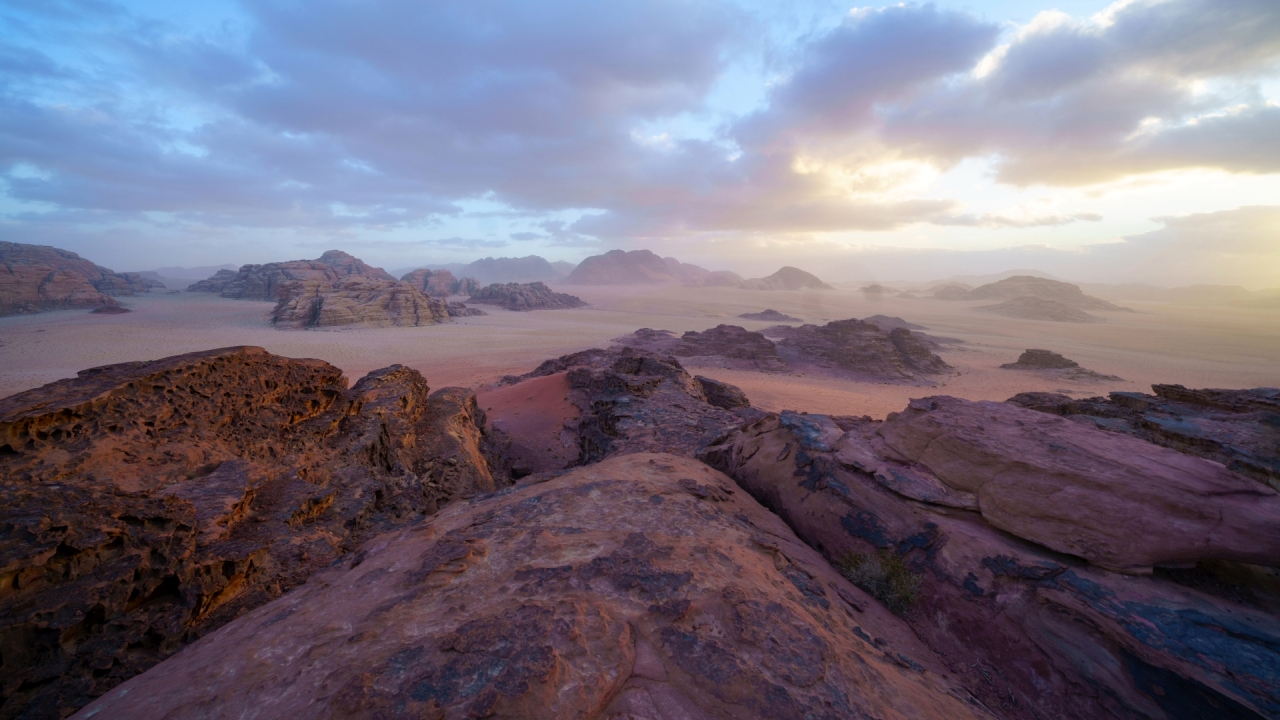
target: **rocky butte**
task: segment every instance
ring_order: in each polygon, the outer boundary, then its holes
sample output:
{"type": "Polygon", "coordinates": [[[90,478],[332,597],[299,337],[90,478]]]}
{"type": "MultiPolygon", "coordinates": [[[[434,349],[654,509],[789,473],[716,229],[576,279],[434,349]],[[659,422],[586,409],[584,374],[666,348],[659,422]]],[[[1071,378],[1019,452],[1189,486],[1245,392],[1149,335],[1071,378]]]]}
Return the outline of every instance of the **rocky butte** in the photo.
{"type": "Polygon", "coordinates": [[[6,242],[0,242],[0,316],[68,309],[87,309],[119,306],[116,297],[133,295],[164,287],[162,283],[143,277],[138,273],[117,273],[86,260],[71,252],[52,247],[6,242]]]}
{"type": "Polygon", "coordinates": [[[586,303],[576,296],[554,292],[542,282],[524,283],[493,284],[474,292],[468,300],[474,303],[496,305],[512,311],[526,311],[550,309],[568,309],[586,306],[586,303]]]}

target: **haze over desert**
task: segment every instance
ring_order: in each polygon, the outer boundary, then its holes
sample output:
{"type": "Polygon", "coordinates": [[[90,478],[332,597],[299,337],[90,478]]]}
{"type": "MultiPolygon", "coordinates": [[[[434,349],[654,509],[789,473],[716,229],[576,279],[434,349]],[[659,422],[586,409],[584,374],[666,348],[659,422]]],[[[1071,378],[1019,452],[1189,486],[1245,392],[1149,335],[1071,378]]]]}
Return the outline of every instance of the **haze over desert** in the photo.
{"type": "Polygon", "coordinates": [[[391,720],[1260,720],[1280,717],[1280,4],[1275,0],[943,0],[870,6],[755,0],[307,0],[12,0],[0,3],[0,720],[391,720]]]}

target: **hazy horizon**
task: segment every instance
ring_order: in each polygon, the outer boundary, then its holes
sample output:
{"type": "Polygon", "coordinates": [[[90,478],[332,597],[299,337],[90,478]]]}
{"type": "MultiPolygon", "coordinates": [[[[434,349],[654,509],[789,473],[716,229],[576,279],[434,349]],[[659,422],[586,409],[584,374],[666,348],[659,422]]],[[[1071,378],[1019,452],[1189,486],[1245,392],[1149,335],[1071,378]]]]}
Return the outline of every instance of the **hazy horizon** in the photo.
{"type": "Polygon", "coordinates": [[[831,281],[922,281],[1030,267],[1073,282],[1240,285],[1253,290],[1280,287],[1280,5],[1268,0],[1138,0],[1026,4],[997,0],[858,8],[819,0],[780,7],[751,0],[647,0],[616,7],[583,2],[353,3],[331,0],[303,4],[219,0],[185,8],[149,0],[10,2],[0,9],[0,227],[6,240],[62,247],[116,270],[270,262],[314,257],[336,247],[386,269],[532,255],[572,262],[613,249],[646,249],[705,267],[756,277],[793,264],[831,281]]]}

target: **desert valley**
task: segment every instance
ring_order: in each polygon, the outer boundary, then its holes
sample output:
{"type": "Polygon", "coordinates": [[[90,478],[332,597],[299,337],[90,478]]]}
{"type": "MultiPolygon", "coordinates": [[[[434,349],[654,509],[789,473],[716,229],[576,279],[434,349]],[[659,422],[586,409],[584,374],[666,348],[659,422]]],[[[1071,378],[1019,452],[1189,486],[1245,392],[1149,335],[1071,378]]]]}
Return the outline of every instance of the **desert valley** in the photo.
{"type": "MultiPolygon", "coordinates": [[[[239,268],[193,282],[148,273],[115,273],[61,250],[0,243],[0,440],[4,492],[3,717],[60,717],[89,703],[83,717],[281,714],[551,717],[721,717],[851,717],[864,710],[910,717],[1094,718],[1102,707],[1118,717],[1263,717],[1278,709],[1274,639],[1280,626],[1280,389],[1280,310],[1266,293],[1244,306],[1189,297],[1154,301],[1023,273],[962,283],[831,285],[796,267],[753,281],[633,250],[591,257],[575,268],[540,268],[542,279],[491,283],[423,267],[397,278],[346,253],[239,268]],[[264,651],[299,659],[264,663],[264,651]]],[[[514,273],[537,258],[487,260],[514,273]]]]}
{"type": "Polygon", "coordinates": [[[0,0],[0,720],[1261,720],[1280,717],[1280,10],[1278,0],[936,0],[873,5],[753,0],[358,0],[0,0]]]}

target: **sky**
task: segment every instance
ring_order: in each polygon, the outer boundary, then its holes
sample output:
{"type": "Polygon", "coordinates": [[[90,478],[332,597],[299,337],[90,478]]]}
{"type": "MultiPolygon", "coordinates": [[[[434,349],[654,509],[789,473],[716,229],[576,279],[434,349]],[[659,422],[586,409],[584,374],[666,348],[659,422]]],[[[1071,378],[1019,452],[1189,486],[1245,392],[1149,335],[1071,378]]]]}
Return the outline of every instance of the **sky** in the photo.
{"type": "Polygon", "coordinates": [[[0,238],[69,249],[115,270],[293,260],[340,248],[388,269],[529,254],[574,262],[609,249],[646,249],[708,267],[759,276],[791,263],[833,280],[918,280],[1027,267],[1085,282],[1210,283],[1280,288],[1280,4],[1275,0],[965,1],[856,7],[830,1],[652,0],[606,3],[590,0],[203,0],[199,3],[91,0],[0,0],[0,238]]]}

